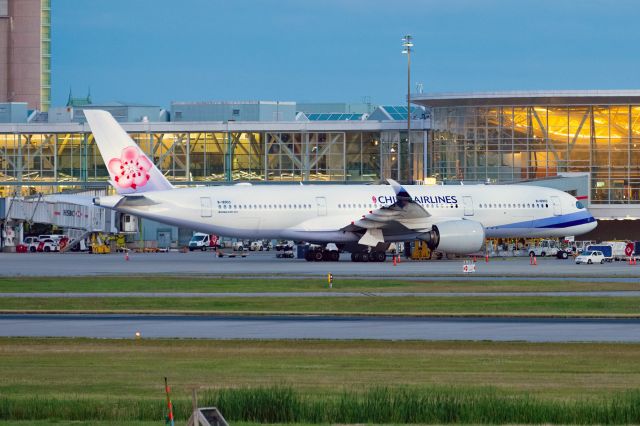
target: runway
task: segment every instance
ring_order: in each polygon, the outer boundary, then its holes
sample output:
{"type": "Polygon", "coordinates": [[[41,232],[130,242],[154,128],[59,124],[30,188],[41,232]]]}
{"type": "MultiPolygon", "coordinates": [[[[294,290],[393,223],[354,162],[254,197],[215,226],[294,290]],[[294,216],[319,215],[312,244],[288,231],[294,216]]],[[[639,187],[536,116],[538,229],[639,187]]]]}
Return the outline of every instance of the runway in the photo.
{"type": "Polygon", "coordinates": [[[640,297],[640,291],[577,291],[537,292],[352,292],[327,291],[323,292],[227,292],[223,293],[215,292],[36,292],[0,292],[0,298],[67,298],[71,299],[90,298],[210,298],[272,298],[285,297],[328,298],[379,297],[411,297],[434,298],[459,297],[613,297],[640,297]]]}
{"type": "Polygon", "coordinates": [[[192,275],[248,277],[252,276],[267,277],[287,276],[292,277],[326,276],[329,271],[337,277],[366,277],[435,280],[449,279],[456,280],[501,280],[516,277],[520,279],[538,279],[542,277],[561,279],[575,277],[591,281],[606,280],[632,281],[640,278],[640,266],[629,265],[625,262],[616,262],[599,265],[576,265],[572,260],[560,260],[553,258],[539,258],[536,266],[529,265],[529,258],[500,258],[477,262],[475,274],[463,274],[463,259],[454,260],[408,261],[404,259],[396,267],[389,261],[381,263],[356,263],[346,260],[348,255],[343,253],[341,262],[308,262],[297,259],[277,259],[274,252],[251,252],[247,258],[217,258],[213,252],[193,252],[187,253],[171,252],[165,253],[130,254],[130,260],[126,261],[123,254],[116,253],[103,255],[95,255],[83,253],[50,253],[22,254],[0,253],[0,276],[79,276],[192,275]]]}
{"type": "Polygon", "coordinates": [[[427,341],[450,340],[477,341],[482,340],[501,341],[556,342],[640,342],[640,319],[612,320],[608,319],[470,318],[416,318],[304,316],[256,316],[252,317],[236,316],[196,316],[92,315],[0,315],[0,335],[20,337],[134,338],[136,331],[144,338],[262,339],[314,339],[347,340],[357,339],[372,340],[423,340],[427,341]]]}

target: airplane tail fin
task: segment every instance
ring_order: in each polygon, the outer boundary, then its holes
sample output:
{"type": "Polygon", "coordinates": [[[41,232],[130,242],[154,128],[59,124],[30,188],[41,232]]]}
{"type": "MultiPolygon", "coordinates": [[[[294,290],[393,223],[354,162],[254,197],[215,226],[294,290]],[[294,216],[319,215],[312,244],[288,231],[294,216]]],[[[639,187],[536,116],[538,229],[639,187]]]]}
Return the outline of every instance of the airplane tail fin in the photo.
{"type": "Polygon", "coordinates": [[[109,112],[101,110],[84,110],[84,113],[111,178],[110,183],[116,190],[118,194],[134,194],[155,191],[173,189],[171,184],[160,171],[135,143],[113,117],[109,112]]]}

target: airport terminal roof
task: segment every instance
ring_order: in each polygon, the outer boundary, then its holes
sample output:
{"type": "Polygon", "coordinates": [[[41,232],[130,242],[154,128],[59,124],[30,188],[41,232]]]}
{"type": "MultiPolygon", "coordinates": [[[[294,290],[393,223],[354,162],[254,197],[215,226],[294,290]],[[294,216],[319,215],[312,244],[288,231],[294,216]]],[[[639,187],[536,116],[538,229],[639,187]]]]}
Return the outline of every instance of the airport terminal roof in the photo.
{"type": "MultiPolygon", "coordinates": [[[[382,120],[407,121],[407,106],[387,105],[380,105],[369,117],[370,120],[382,120]]],[[[411,109],[413,119],[418,119],[425,118],[426,111],[421,106],[412,106],[411,109]]]]}
{"type": "Polygon", "coordinates": [[[308,113],[310,114],[305,114],[308,120],[313,121],[331,121],[335,120],[339,121],[348,120],[362,120],[366,119],[367,114],[351,113],[308,113]]]}
{"type": "Polygon", "coordinates": [[[427,107],[481,106],[542,105],[581,105],[604,104],[640,104],[640,90],[561,90],[557,91],[511,91],[489,92],[452,92],[440,93],[412,94],[412,102],[427,107]]]}

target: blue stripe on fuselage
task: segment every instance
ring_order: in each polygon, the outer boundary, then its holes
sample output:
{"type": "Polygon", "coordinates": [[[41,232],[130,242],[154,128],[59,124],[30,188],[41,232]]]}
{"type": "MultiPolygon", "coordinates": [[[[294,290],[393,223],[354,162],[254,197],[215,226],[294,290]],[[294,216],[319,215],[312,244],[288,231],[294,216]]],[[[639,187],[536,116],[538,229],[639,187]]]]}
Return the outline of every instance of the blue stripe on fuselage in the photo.
{"type": "Polygon", "coordinates": [[[573,213],[528,221],[524,221],[503,225],[488,227],[488,229],[498,229],[521,228],[563,228],[575,226],[594,222],[595,220],[588,211],[581,211],[573,213]]]}

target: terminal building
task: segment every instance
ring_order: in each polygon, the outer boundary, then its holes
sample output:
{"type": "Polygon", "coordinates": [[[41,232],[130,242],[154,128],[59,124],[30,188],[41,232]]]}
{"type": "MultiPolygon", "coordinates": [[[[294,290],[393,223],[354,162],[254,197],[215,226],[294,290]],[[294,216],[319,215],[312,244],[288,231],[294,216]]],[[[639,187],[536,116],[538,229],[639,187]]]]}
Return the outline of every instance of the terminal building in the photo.
{"type": "MultiPolygon", "coordinates": [[[[328,112],[325,105],[301,111],[295,102],[220,102],[172,103],[170,112],[163,114],[160,107],[151,107],[147,115],[162,118],[148,119],[139,114],[122,115],[123,127],[175,185],[222,185],[246,182],[257,184],[298,182],[330,184],[374,183],[389,177],[405,183],[473,183],[494,184],[517,183],[557,187],[585,200],[600,224],[592,238],[640,238],[640,172],[640,91],[572,91],[568,92],[523,92],[428,94],[413,95],[411,138],[407,137],[407,107],[385,105],[370,109],[342,107],[335,113],[328,112]]],[[[109,190],[107,171],[81,112],[83,106],[77,106],[73,119],[0,124],[0,197],[33,196],[69,191],[109,190]]],[[[145,239],[153,239],[154,227],[145,227],[145,239]]],[[[184,240],[175,229],[172,240],[184,240]]]]}
{"type": "Polygon", "coordinates": [[[506,183],[535,181],[543,185],[548,181],[560,181],[559,176],[585,175],[587,190],[586,194],[575,194],[586,198],[590,210],[600,223],[593,236],[607,238],[629,238],[640,239],[640,223],[634,220],[640,218],[640,90],[604,90],[600,91],[552,91],[426,94],[413,96],[415,103],[429,108],[431,112],[427,174],[440,181],[506,183]]]}

